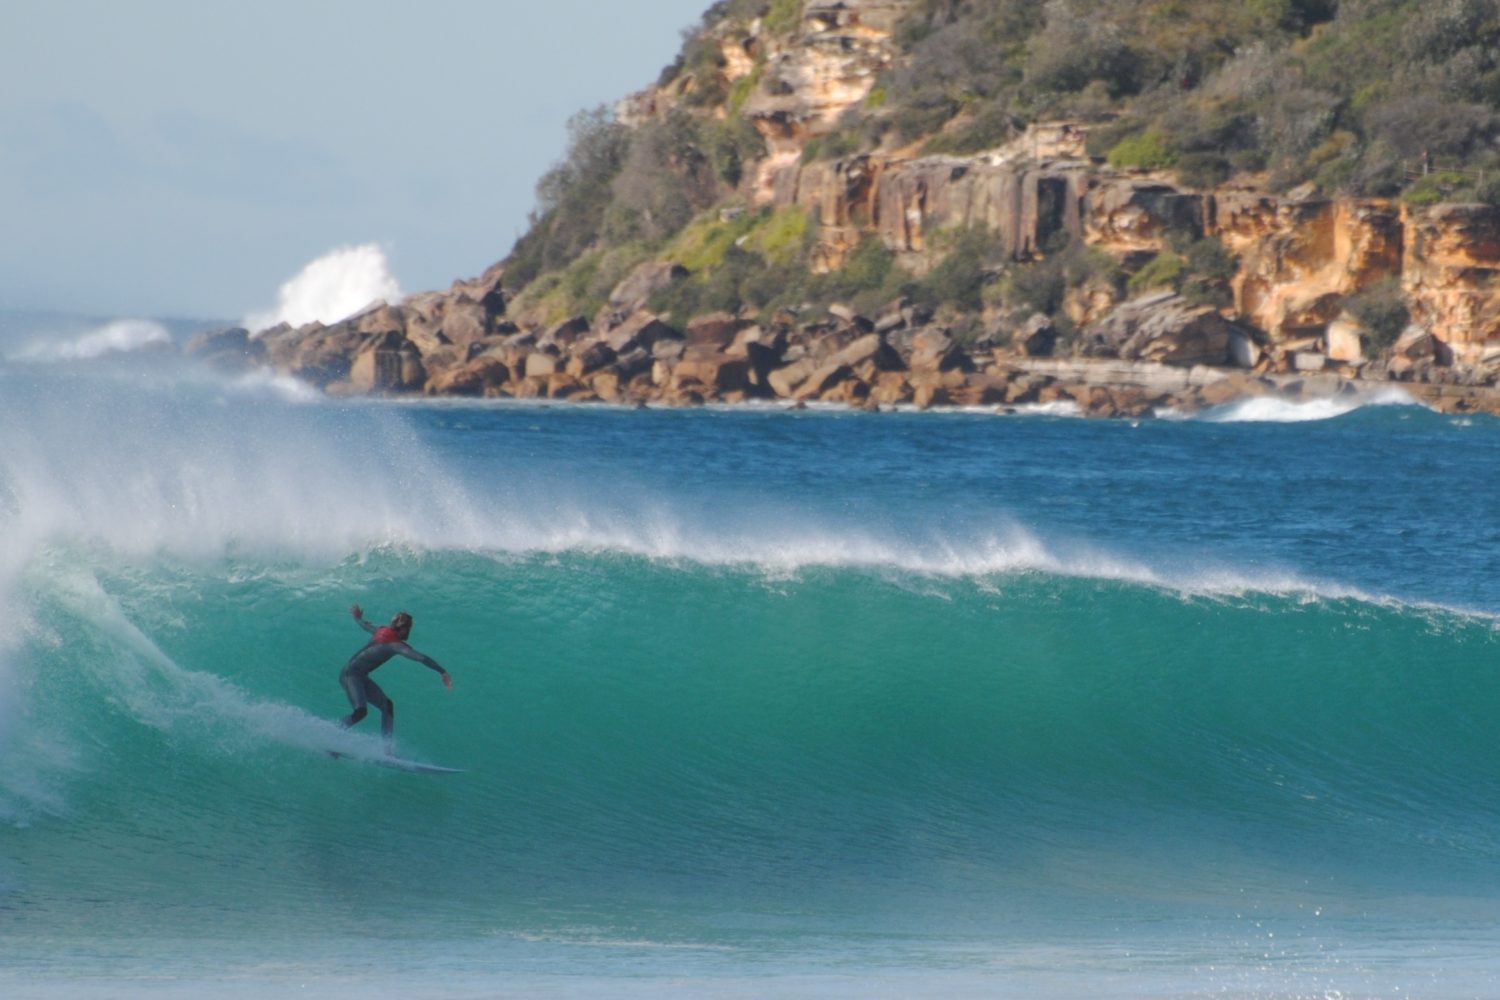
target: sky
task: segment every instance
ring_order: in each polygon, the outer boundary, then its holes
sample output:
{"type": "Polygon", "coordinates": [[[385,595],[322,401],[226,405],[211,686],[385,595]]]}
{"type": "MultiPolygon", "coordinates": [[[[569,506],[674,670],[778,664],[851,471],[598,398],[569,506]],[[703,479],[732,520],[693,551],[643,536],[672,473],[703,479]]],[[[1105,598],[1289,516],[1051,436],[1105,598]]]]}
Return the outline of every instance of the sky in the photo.
{"type": "Polygon", "coordinates": [[[196,0],[5,0],[0,6],[0,309],[233,320],[274,306],[278,289],[311,262],[342,248],[376,245],[403,292],[445,287],[502,259],[525,228],[537,178],[564,154],[568,117],[650,85],[679,51],[682,30],[698,21],[710,0],[410,0],[258,0],[254,4],[196,0]]]}

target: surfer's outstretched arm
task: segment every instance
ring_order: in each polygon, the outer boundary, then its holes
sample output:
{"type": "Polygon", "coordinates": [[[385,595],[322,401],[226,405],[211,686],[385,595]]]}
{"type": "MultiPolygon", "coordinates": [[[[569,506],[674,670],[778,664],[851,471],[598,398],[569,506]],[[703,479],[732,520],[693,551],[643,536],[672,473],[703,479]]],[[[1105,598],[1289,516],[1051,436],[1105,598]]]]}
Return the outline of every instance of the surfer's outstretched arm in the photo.
{"type": "Polygon", "coordinates": [[[453,685],[452,679],[446,670],[434,660],[406,643],[392,643],[396,647],[395,651],[402,656],[420,663],[440,674],[445,686],[451,689],[453,685]]]}
{"type": "Polygon", "coordinates": [[[357,603],[351,606],[351,614],[362,628],[366,631],[372,634],[376,631],[377,626],[363,619],[363,612],[361,606],[357,603]]]}

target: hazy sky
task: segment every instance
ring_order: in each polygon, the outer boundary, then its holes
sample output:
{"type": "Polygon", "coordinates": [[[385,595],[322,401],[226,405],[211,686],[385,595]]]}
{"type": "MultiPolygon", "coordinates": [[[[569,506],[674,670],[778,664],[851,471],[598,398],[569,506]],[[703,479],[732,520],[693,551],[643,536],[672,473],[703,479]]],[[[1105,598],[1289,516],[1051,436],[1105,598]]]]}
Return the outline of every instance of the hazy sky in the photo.
{"type": "Polygon", "coordinates": [[[379,243],[404,291],[436,288],[478,273],[508,252],[534,203],[534,181],[563,153],[568,116],[651,84],[680,47],[680,29],[696,22],[710,0],[412,0],[258,0],[253,4],[206,0],[5,0],[0,6],[0,308],[234,319],[273,304],[279,286],[311,261],[340,246],[379,243]]]}

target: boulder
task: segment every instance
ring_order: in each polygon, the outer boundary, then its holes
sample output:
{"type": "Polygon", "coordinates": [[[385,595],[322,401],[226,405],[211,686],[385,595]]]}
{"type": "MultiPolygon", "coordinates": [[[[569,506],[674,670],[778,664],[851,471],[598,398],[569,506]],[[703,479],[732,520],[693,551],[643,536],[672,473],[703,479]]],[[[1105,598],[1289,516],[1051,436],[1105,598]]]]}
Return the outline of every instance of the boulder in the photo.
{"type": "Polygon", "coordinates": [[[868,399],[871,393],[871,389],[868,383],[858,378],[846,378],[826,389],[819,397],[822,402],[854,406],[862,406],[868,399]]]}
{"type": "Polygon", "coordinates": [[[962,406],[988,406],[1006,403],[1010,382],[1009,376],[1002,374],[985,374],[975,373],[967,375],[963,383],[949,390],[949,394],[954,404],[962,406]]]}
{"type": "Polygon", "coordinates": [[[883,371],[903,371],[906,366],[897,352],[887,344],[884,337],[877,333],[870,333],[856,339],[831,357],[830,362],[855,367],[865,362],[872,362],[877,369],[883,371]]]}
{"type": "Polygon", "coordinates": [[[1322,371],[1327,365],[1327,356],[1321,352],[1311,351],[1295,351],[1291,356],[1293,370],[1300,372],[1313,372],[1322,371]]]}
{"type": "Polygon", "coordinates": [[[646,308],[652,296],[688,276],[689,272],[679,264],[671,262],[649,261],[638,266],[609,293],[606,308],[608,312],[621,317],[627,317],[646,308]]]}
{"type": "Polygon", "coordinates": [[[450,295],[452,299],[464,298],[477,302],[491,318],[504,315],[507,307],[507,300],[503,289],[504,263],[503,261],[489,267],[479,278],[454,281],[450,295]]]}
{"type": "Polygon", "coordinates": [[[370,334],[359,331],[348,321],[329,327],[313,324],[294,331],[266,333],[262,336],[270,363],[279,371],[320,387],[326,387],[349,379],[354,360],[367,350],[397,350],[407,341],[398,333],[370,334]]]}
{"type": "Polygon", "coordinates": [[[911,339],[911,354],[909,366],[913,372],[965,371],[972,370],[973,364],[967,353],[958,347],[946,331],[936,327],[926,327],[916,332],[911,339]]]}
{"type": "Polygon", "coordinates": [[[653,364],[653,358],[651,353],[641,348],[637,348],[631,351],[621,354],[616,358],[613,367],[623,382],[627,383],[639,376],[650,374],[653,364]]]}
{"type": "Polygon", "coordinates": [[[1407,327],[1392,346],[1391,353],[1393,357],[1403,358],[1412,362],[1435,359],[1437,355],[1437,340],[1424,328],[1414,325],[1407,327]]]}
{"type": "Polygon", "coordinates": [[[685,343],[690,347],[706,347],[724,351],[733,344],[740,333],[755,326],[751,321],[742,319],[725,312],[716,312],[693,318],[687,325],[684,337],[685,343]]]}
{"type": "Polygon", "coordinates": [[[871,386],[869,401],[877,405],[894,405],[911,401],[912,395],[912,388],[905,372],[884,372],[877,375],[871,386]]]}
{"type": "Polygon", "coordinates": [[[742,358],[733,358],[722,352],[709,348],[699,347],[688,350],[672,371],[670,381],[677,388],[694,387],[703,389],[711,396],[731,392],[746,392],[751,388],[749,360],[742,358]]]}
{"type": "Polygon", "coordinates": [[[540,342],[553,344],[561,348],[567,348],[572,346],[591,329],[590,324],[587,318],[582,316],[574,316],[554,324],[544,333],[540,342]]]}
{"type": "Polygon", "coordinates": [[[584,398],[593,394],[584,383],[566,372],[558,371],[546,377],[544,390],[546,398],[560,400],[584,398]]]}
{"type": "Polygon", "coordinates": [[[486,396],[497,394],[501,387],[511,380],[513,372],[499,357],[492,355],[483,355],[463,365],[433,374],[427,383],[426,392],[430,395],[486,396]]]}
{"type": "Polygon", "coordinates": [[[622,381],[619,372],[606,370],[599,372],[588,379],[588,385],[599,400],[612,403],[622,400],[622,381]]]}
{"type": "Polygon", "coordinates": [[[1244,373],[1234,373],[1224,378],[1211,382],[1196,389],[1192,397],[1198,406],[1207,408],[1221,406],[1243,399],[1269,395],[1275,391],[1273,384],[1263,378],[1244,373]]]}
{"type": "Polygon", "coordinates": [[[853,328],[861,333],[874,332],[874,323],[848,306],[840,303],[836,303],[829,306],[827,310],[829,315],[844,325],[853,328]]]}
{"type": "Polygon", "coordinates": [[[349,374],[342,388],[357,393],[386,392],[403,392],[421,388],[428,378],[416,348],[403,341],[399,347],[371,346],[360,352],[351,364],[349,374]]]}
{"type": "Polygon", "coordinates": [[[203,331],[194,335],[184,345],[184,354],[204,361],[218,368],[229,370],[241,370],[255,367],[265,362],[266,346],[261,340],[251,337],[249,331],[241,327],[232,327],[203,331]]]}
{"type": "Polygon", "coordinates": [[[623,355],[638,347],[649,351],[661,340],[680,340],[680,334],[653,313],[642,311],[633,314],[608,332],[605,339],[609,346],[618,354],[623,355]]]}
{"type": "Polygon", "coordinates": [[[608,344],[601,340],[590,342],[580,346],[569,358],[565,365],[565,370],[576,377],[581,377],[610,365],[617,359],[618,355],[608,344]]]}
{"type": "Polygon", "coordinates": [[[1330,360],[1342,363],[1358,364],[1364,360],[1360,325],[1357,320],[1345,312],[1330,323],[1325,334],[1326,352],[1330,360]]]}
{"type": "Polygon", "coordinates": [[[682,357],[686,349],[684,342],[673,339],[659,339],[650,346],[650,353],[655,360],[674,363],[682,357]]]}
{"type": "Polygon", "coordinates": [[[1262,361],[1263,353],[1248,329],[1237,328],[1230,331],[1228,350],[1230,364],[1235,367],[1246,369],[1254,368],[1262,361]]]}
{"type": "Polygon", "coordinates": [[[799,401],[816,397],[820,398],[842,382],[856,378],[852,369],[847,365],[834,362],[815,368],[796,388],[791,397],[799,401]]]}
{"type": "Polygon", "coordinates": [[[560,368],[558,358],[551,354],[539,350],[531,353],[526,356],[523,372],[526,379],[549,377],[558,372],[560,368]]]}
{"type": "Polygon", "coordinates": [[[439,351],[445,347],[450,346],[451,342],[441,330],[441,323],[437,316],[408,309],[406,317],[405,336],[425,357],[439,351]]]}
{"type": "Polygon", "coordinates": [[[952,400],[948,389],[939,382],[928,379],[920,379],[914,383],[911,400],[919,409],[927,409],[933,406],[943,406],[950,405],[952,400]]]}
{"type": "Polygon", "coordinates": [[[1226,365],[1231,359],[1230,339],[1236,332],[1247,335],[1243,328],[1225,318],[1212,306],[1192,306],[1176,292],[1162,291],[1124,302],[1086,331],[1085,353],[1097,357],[1116,357],[1126,360],[1148,361],[1177,366],[1226,365]]]}
{"type": "Polygon", "coordinates": [[[800,385],[812,374],[816,367],[812,361],[805,358],[771,371],[767,376],[767,383],[777,396],[791,399],[800,385]]]}
{"type": "Polygon", "coordinates": [[[472,342],[484,338],[490,331],[490,318],[483,306],[477,301],[465,297],[447,302],[442,312],[440,332],[446,340],[462,348],[466,347],[472,342]]]}

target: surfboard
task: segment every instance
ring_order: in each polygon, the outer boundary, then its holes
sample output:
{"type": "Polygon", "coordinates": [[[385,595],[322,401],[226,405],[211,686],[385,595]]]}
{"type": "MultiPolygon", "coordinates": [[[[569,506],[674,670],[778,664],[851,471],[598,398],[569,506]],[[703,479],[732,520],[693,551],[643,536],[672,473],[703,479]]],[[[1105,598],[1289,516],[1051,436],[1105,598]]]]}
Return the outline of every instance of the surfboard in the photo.
{"type": "Polygon", "coordinates": [[[454,768],[396,757],[357,757],[337,751],[329,750],[328,754],[336,759],[348,758],[379,766],[416,773],[445,774],[465,773],[463,769],[454,768]]]}

